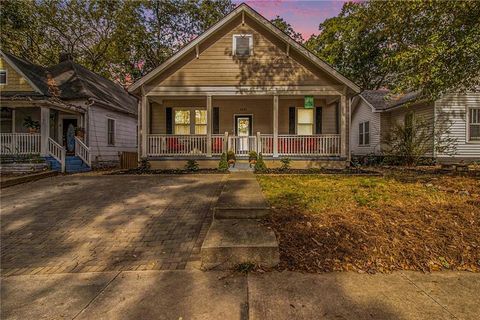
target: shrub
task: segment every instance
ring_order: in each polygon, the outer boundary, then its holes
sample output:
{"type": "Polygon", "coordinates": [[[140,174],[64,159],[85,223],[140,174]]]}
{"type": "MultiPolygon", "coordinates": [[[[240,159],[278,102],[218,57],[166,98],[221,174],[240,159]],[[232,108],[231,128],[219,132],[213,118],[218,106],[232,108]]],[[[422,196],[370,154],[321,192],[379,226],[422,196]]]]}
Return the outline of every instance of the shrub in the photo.
{"type": "Polygon", "coordinates": [[[233,150],[229,150],[227,153],[227,161],[232,160],[236,160],[235,152],[233,150]]]}
{"type": "Polygon", "coordinates": [[[199,165],[197,161],[193,159],[189,159],[188,161],[187,159],[187,164],[185,165],[185,169],[188,171],[198,171],[199,169],[199,165]]]}
{"type": "Polygon", "coordinates": [[[290,167],[291,159],[289,158],[283,158],[280,160],[281,164],[280,170],[285,171],[286,171],[291,168],[290,167]]]}
{"type": "Polygon", "coordinates": [[[249,154],[249,161],[256,160],[258,159],[258,155],[256,151],[250,151],[249,154]]]}
{"type": "Polygon", "coordinates": [[[142,172],[149,171],[151,167],[151,165],[147,159],[148,158],[141,158],[139,162],[139,171],[142,172]]]}
{"type": "Polygon", "coordinates": [[[228,166],[227,157],[226,153],[222,153],[218,167],[218,170],[223,172],[224,171],[228,170],[228,166]]]}
{"type": "Polygon", "coordinates": [[[264,162],[262,154],[260,153],[258,156],[258,158],[254,168],[255,170],[255,172],[265,172],[267,169],[265,162],[264,162]]]}

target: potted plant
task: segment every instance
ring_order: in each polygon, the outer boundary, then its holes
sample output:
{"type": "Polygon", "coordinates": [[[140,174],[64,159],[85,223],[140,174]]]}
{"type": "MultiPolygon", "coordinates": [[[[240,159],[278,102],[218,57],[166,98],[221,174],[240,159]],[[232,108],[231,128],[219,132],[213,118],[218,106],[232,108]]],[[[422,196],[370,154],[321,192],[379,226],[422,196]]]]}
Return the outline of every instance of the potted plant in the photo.
{"type": "Polygon", "coordinates": [[[40,130],[40,125],[39,121],[36,121],[31,118],[31,116],[28,116],[24,118],[24,121],[23,126],[28,129],[31,134],[38,132],[39,128],[40,130]]]}
{"type": "Polygon", "coordinates": [[[235,165],[236,158],[235,153],[233,150],[229,150],[227,153],[227,160],[229,167],[234,167],[235,165]]]}
{"type": "Polygon", "coordinates": [[[250,167],[255,166],[255,165],[257,161],[258,155],[256,151],[250,151],[249,154],[249,163],[250,167]]]}
{"type": "Polygon", "coordinates": [[[85,135],[85,128],[81,127],[77,127],[75,130],[75,134],[77,138],[83,139],[85,135]]]}

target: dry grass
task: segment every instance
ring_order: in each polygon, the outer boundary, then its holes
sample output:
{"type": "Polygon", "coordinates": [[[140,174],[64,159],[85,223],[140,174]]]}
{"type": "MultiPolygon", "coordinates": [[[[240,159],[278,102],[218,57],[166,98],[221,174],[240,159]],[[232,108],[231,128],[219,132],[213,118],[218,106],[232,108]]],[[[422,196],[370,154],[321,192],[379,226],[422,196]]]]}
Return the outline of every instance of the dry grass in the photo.
{"type": "Polygon", "coordinates": [[[332,175],[303,175],[259,176],[258,179],[270,204],[275,209],[267,222],[275,231],[280,241],[281,269],[317,272],[339,270],[356,270],[360,272],[388,272],[394,270],[415,270],[430,271],[443,269],[480,271],[480,182],[479,178],[425,174],[412,172],[390,171],[382,177],[332,175]]]}

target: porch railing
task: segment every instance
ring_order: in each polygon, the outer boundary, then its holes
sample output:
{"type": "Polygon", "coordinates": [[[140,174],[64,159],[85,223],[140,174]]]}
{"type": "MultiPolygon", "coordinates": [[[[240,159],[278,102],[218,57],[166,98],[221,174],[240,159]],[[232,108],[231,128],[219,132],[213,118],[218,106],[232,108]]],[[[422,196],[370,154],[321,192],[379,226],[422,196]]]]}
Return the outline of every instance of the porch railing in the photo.
{"type": "Polygon", "coordinates": [[[38,133],[29,134],[31,133],[0,133],[0,154],[3,155],[33,154],[39,154],[40,152],[41,135],[38,133]]]}
{"type": "Polygon", "coordinates": [[[52,139],[48,137],[48,154],[54,158],[60,163],[61,167],[61,172],[65,172],[66,164],[66,152],[65,148],[52,139]]]}
{"type": "MultiPolygon", "coordinates": [[[[341,142],[339,134],[322,134],[320,135],[279,135],[277,142],[277,153],[279,157],[326,156],[341,156],[341,142]]],[[[158,134],[152,134],[147,136],[147,156],[206,156],[208,148],[206,135],[180,135],[158,134]]],[[[260,152],[265,156],[274,156],[274,139],[272,134],[258,134],[254,136],[229,136],[226,134],[214,134],[211,138],[211,154],[215,156],[219,155],[227,150],[233,150],[238,157],[247,156],[250,151],[260,152]]]]}
{"type": "Polygon", "coordinates": [[[75,155],[82,159],[88,166],[91,166],[91,159],[90,148],[86,146],[84,142],[77,137],[75,137],[75,155]]]}

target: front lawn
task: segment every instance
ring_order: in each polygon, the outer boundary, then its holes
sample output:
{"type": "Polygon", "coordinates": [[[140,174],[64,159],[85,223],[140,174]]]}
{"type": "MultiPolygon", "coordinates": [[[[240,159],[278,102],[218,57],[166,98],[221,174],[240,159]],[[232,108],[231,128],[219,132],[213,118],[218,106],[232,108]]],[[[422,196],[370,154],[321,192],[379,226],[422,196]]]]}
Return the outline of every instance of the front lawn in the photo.
{"type": "Polygon", "coordinates": [[[281,175],[277,176],[259,175],[258,179],[266,197],[273,209],[273,213],[266,223],[272,227],[279,238],[282,269],[314,272],[348,270],[363,272],[386,272],[394,270],[418,270],[429,271],[445,269],[480,271],[480,178],[452,176],[393,171],[381,176],[314,175],[281,175]]]}

